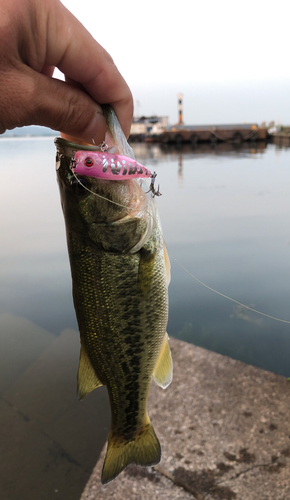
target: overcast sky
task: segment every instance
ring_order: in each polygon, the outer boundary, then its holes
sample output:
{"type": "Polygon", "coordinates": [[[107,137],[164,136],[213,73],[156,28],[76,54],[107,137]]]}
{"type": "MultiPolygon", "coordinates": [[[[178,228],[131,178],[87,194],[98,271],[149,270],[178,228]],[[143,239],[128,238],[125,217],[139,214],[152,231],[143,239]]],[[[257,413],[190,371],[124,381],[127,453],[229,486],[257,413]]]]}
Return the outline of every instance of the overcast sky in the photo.
{"type": "Polygon", "coordinates": [[[177,122],[177,93],[182,92],[184,96],[184,121],[191,124],[276,121],[290,124],[290,102],[289,21],[290,5],[288,0],[278,0],[271,2],[264,0],[246,0],[242,2],[209,0],[205,1],[185,0],[172,1],[168,0],[111,0],[107,2],[92,0],[63,0],[64,5],[72,12],[111,55],[133,92],[136,114],[151,114],[168,115],[171,123],[177,122]]]}

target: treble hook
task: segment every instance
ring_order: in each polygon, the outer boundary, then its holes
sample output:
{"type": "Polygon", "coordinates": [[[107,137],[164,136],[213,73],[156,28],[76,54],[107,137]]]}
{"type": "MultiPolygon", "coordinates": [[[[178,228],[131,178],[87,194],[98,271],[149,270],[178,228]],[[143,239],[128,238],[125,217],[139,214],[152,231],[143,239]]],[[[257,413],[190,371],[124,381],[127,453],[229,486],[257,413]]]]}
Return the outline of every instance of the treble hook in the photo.
{"type": "Polygon", "coordinates": [[[77,163],[75,159],[72,158],[70,162],[70,168],[73,169],[76,167],[76,163],[77,163]]]}
{"type": "Polygon", "coordinates": [[[94,145],[95,146],[99,148],[103,152],[107,151],[109,147],[105,142],[106,141],[102,141],[102,142],[98,147],[96,144],[94,138],[94,134],[92,137],[92,142],[94,145]]]}
{"type": "Polygon", "coordinates": [[[160,185],[158,185],[158,188],[156,192],[154,185],[155,183],[155,179],[157,175],[156,172],[153,172],[150,177],[151,181],[150,183],[149,190],[148,189],[147,193],[152,192],[153,199],[156,196],[161,196],[162,194],[159,189],[160,187],[160,185]]]}
{"type": "Polygon", "coordinates": [[[101,151],[103,152],[107,151],[109,147],[105,142],[106,141],[102,141],[102,142],[99,147],[100,147],[101,151]]]}

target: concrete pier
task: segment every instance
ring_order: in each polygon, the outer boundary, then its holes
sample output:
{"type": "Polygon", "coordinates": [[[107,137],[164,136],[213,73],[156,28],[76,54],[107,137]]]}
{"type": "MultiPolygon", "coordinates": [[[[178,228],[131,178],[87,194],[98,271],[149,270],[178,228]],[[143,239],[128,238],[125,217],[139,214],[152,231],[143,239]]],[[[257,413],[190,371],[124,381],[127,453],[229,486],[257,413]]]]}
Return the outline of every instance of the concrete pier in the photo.
{"type": "Polygon", "coordinates": [[[142,468],[131,465],[117,478],[105,487],[100,484],[100,476],[105,453],[104,449],[80,500],[171,500],[175,499],[208,500],[290,500],[290,384],[285,378],[178,340],[170,339],[174,362],[174,380],[170,387],[164,391],[152,383],[148,404],[148,411],[162,447],[162,462],[153,468],[142,468]]]}

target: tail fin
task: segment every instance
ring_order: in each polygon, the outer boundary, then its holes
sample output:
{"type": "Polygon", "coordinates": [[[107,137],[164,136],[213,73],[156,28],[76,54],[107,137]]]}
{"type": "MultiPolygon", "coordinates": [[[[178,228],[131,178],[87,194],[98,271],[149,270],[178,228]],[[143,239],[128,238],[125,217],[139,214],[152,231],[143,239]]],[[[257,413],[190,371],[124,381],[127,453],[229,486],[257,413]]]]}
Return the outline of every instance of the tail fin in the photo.
{"type": "Polygon", "coordinates": [[[101,481],[105,485],[118,476],[118,474],[124,470],[126,466],[132,463],[136,464],[136,465],[149,466],[157,464],[160,460],[161,456],[161,451],[160,444],[148,416],[147,415],[147,420],[142,428],[132,440],[126,441],[121,440],[119,437],[112,436],[110,432],[106,457],[104,462],[101,481]]]}

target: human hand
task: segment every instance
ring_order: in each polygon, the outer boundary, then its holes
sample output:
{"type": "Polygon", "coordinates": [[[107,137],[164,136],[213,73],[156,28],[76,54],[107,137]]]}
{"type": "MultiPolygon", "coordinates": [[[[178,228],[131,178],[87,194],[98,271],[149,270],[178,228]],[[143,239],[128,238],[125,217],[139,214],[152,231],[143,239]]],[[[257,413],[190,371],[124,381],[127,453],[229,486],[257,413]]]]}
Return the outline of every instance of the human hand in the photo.
{"type": "Polygon", "coordinates": [[[62,132],[62,136],[72,141],[92,143],[92,136],[97,144],[104,139],[107,126],[100,104],[111,104],[114,109],[126,136],[128,137],[133,113],[133,103],[130,89],[114,64],[112,58],[93,38],[77,19],[57,0],[0,0],[0,133],[4,133],[6,129],[28,125],[43,125],[62,132]],[[55,66],[65,75],[65,82],[52,78],[55,66]]]}

